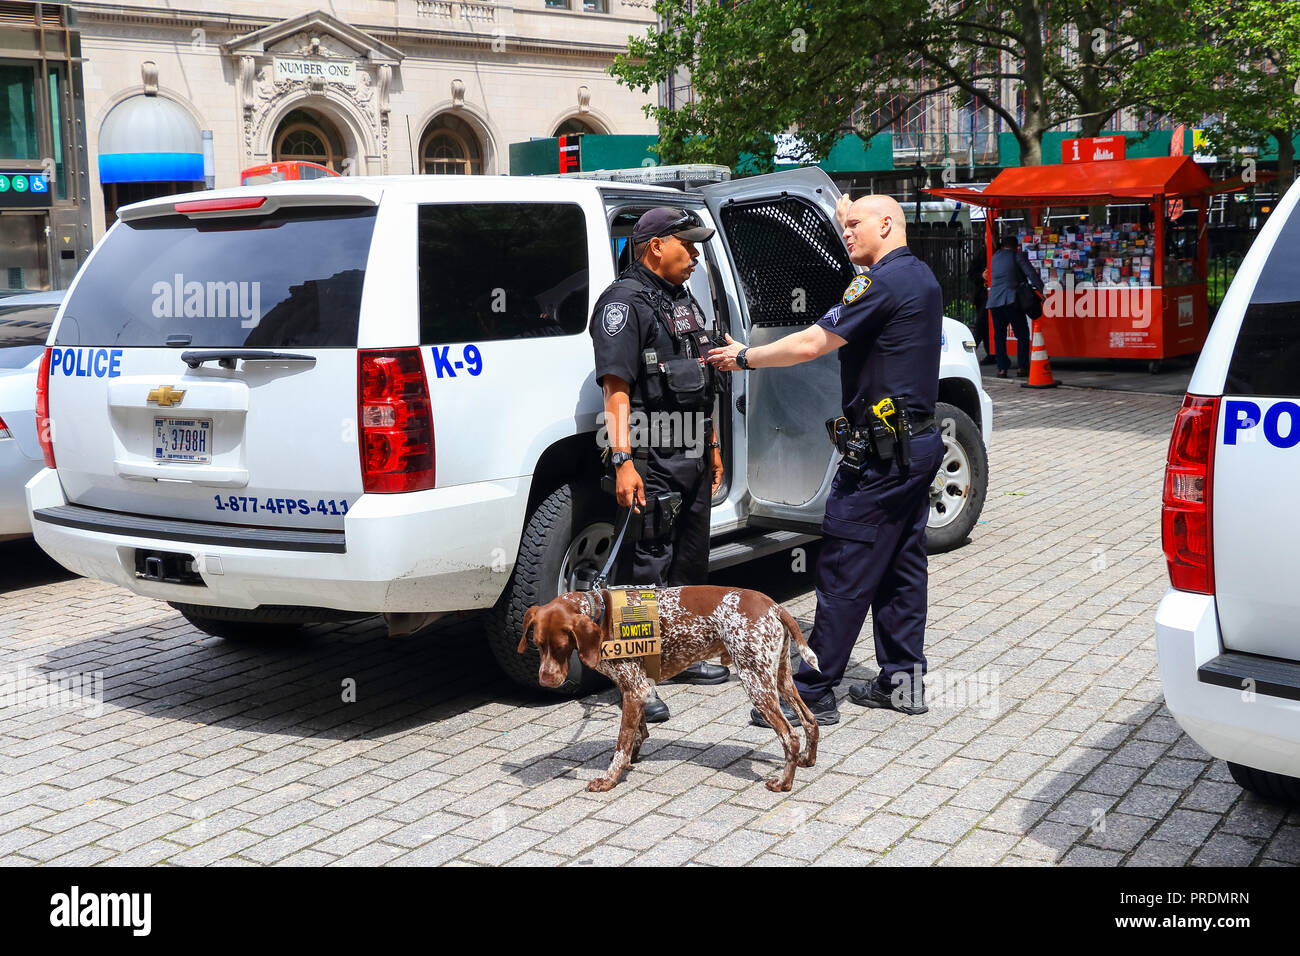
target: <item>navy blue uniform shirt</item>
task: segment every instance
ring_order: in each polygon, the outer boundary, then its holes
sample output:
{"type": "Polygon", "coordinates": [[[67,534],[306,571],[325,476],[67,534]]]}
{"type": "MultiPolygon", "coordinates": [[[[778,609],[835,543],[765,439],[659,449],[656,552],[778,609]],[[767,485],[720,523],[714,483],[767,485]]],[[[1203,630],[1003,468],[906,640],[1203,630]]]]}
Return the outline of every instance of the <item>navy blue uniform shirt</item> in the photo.
{"type": "Polygon", "coordinates": [[[930,268],[905,247],[899,247],[878,260],[866,275],[856,277],[846,290],[840,303],[831,308],[817,324],[847,340],[840,350],[842,402],[845,414],[854,424],[864,424],[867,408],[887,396],[908,407],[914,417],[933,416],[937,398],[942,328],[942,291],[930,268]]]}

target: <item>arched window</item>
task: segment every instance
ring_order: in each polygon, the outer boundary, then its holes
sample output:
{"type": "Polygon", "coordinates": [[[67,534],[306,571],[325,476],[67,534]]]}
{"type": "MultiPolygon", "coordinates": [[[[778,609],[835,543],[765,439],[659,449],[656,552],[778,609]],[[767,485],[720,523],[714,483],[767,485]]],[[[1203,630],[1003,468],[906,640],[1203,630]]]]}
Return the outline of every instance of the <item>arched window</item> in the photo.
{"type": "Polygon", "coordinates": [[[297,160],[317,163],[321,165],[330,165],[330,151],[319,131],[311,126],[302,123],[287,130],[282,135],[276,150],[277,160],[297,160]]]}
{"type": "Polygon", "coordinates": [[[340,165],[344,152],[341,139],[329,120],[314,111],[296,108],[281,121],[273,141],[273,161],[298,161],[315,163],[340,172],[340,165]]]}
{"type": "Polygon", "coordinates": [[[426,174],[483,174],[482,152],[477,135],[469,125],[456,117],[444,115],[436,118],[430,125],[423,138],[420,151],[421,171],[426,174]]]}
{"type": "Polygon", "coordinates": [[[563,121],[556,129],[552,135],[556,137],[575,134],[590,134],[599,133],[600,131],[590,124],[580,119],[571,117],[563,121]]]}

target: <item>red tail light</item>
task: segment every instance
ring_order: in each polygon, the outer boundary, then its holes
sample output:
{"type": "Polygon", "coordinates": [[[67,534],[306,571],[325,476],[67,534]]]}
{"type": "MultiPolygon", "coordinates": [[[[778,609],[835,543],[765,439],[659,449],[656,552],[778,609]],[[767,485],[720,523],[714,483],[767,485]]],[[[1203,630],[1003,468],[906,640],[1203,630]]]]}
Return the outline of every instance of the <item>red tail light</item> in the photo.
{"type": "Polygon", "coordinates": [[[0,417],[0,439],[10,438],[12,436],[7,426],[2,417],[0,417]]]}
{"type": "Polygon", "coordinates": [[[239,197],[235,198],[186,201],[176,203],[174,207],[177,213],[188,215],[206,213],[259,209],[266,201],[266,197],[239,197]]]}
{"type": "Polygon", "coordinates": [[[49,377],[51,361],[51,348],[46,347],[39,367],[36,386],[35,419],[39,443],[44,457],[46,466],[52,469],[56,467],[52,434],[52,425],[49,414],[49,377]]]}
{"type": "Polygon", "coordinates": [[[364,492],[391,493],[424,490],[435,486],[434,439],[430,400],[420,350],[416,348],[387,350],[363,350],[359,352],[359,433],[364,492]]]}
{"type": "Polygon", "coordinates": [[[1212,479],[1219,399],[1190,395],[1186,397],[1176,418],[1168,452],[1162,507],[1162,539],[1172,587],[1176,589],[1206,594],[1214,594],[1214,574],[1212,544],[1212,479]]]}

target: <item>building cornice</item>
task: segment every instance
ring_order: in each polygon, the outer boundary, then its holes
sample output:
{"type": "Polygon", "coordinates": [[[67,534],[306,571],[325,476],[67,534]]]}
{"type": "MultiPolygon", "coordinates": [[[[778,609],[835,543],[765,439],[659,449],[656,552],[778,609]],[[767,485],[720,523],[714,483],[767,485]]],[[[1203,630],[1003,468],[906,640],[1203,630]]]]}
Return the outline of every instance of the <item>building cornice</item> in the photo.
{"type": "MultiPolygon", "coordinates": [[[[568,41],[561,44],[553,39],[484,33],[477,34],[439,29],[349,22],[349,26],[399,48],[404,45],[492,53],[496,43],[506,42],[510,53],[523,53],[554,58],[608,61],[627,50],[626,44],[568,41]]],[[[194,10],[125,8],[119,5],[76,3],[82,39],[94,39],[85,28],[91,24],[230,30],[232,39],[285,22],[284,18],[262,18],[194,10]]]]}

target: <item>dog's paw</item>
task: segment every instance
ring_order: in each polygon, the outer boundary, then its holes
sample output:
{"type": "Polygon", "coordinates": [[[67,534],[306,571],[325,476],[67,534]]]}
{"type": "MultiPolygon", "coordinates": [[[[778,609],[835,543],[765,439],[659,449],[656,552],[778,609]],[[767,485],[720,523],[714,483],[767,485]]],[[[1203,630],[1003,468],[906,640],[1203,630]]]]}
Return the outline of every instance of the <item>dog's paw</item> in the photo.
{"type": "Polygon", "coordinates": [[[797,766],[804,768],[809,768],[815,766],[815,758],[807,755],[800,755],[797,759],[797,766]]]}
{"type": "Polygon", "coordinates": [[[789,792],[792,788],[792,783],[787,783],[780,776],[766,781],[766,786],[769,791],[776,792],[789,792]]]}
{"type": "Polygon", "coordinates": [[[611,790],[617,783],[617,779],[606,777],[598,777],[589,782],[587,790],[590,792],[605,792],[611,790]]]}

